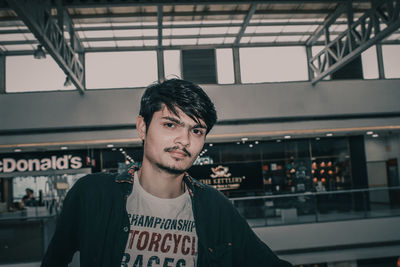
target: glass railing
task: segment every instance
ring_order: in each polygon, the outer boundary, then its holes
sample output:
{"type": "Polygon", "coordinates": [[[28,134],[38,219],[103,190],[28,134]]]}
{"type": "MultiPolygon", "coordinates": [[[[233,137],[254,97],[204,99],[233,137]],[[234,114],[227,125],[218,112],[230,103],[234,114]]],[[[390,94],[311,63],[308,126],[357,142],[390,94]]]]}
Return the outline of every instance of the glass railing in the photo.
{"type": "Polygon", "coordinates": [[[290,194],[258,196],[235,198],[230,199],[241,215],[246,218],[250,226],[255,227],[292,224],[309,223],[358,219],[379,217],[400,216],[400,186],[395,187],[385,187],[334,191],[312,192],[290,194]]]}

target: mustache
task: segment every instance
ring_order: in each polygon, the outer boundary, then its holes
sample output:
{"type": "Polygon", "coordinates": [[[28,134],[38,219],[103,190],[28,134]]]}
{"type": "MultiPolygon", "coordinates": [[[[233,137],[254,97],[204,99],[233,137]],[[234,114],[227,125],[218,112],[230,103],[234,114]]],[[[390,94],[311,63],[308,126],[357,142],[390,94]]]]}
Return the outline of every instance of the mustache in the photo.
{"type": "Polygon", "coordinates": [[[188,156],[190,157],[192,156],[190,152],[185,148],[184,147],[182,148],[177,147],[179,146],[175,146],[173,147],[169,147],[164,149],[165,152],[171,152],[177,150],[179,150],[183,152],[188,156]]]}

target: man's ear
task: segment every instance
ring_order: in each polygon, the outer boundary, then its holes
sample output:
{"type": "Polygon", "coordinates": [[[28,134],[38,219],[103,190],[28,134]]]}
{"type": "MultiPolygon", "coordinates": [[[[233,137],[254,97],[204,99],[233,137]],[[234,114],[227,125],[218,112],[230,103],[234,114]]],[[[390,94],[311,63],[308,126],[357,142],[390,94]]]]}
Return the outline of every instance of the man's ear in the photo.
{"type": "Polygon", "coordinates": [[[137,122],[136,126],[138,133],[138,134],[141,139],[141,140],[145,140],[146,134],[146,124],[143,117],[139,115],[137,118],[137,122]]]}

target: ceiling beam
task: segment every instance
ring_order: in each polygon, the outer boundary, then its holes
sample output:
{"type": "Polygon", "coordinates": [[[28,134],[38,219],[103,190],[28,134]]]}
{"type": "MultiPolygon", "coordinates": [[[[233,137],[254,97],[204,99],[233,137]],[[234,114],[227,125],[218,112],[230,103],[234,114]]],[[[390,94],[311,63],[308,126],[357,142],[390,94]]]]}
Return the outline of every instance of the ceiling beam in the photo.
{"type": "Polygon", "coordinates": [[[82,95],[85,91],[85,88],[83,84],[84,68],[75,50],[69,45],[67,40],[64,38],[64,34],[52,17],[50,10],[50,1],[41,1],[40,5],[38,1],[22,0],[7,0],[8,3],[18,16],[26,25],[30,31],[34,34],[38,41],[44,46],[47,51],[70,79],[82,95]]]}
{"type": "Polygon", "coordinates": [[[342,14],[346,11],[346,4],[339,4],[335,10],[324,20],[323,24],[318,27],[310,38],[306,41],[307,45],[312,45],[324,34],[325,30],[335,23],[335,22],[340,16],[342,14]]]}
{"type": "MultiPolygon", "coordinates": [[[[112,13],[90,14],[71,14],[71,18],[74,19],[84,20],[85,19],[103,19],[124,18],[157,17],[157,12],[131,12],[127,13],[112,13]]],[[[164,18],[169,17],[180,17],[184,16],[188,17],[199,16],[218,16],[247,15],[249,11],[238,10],[232,11],[226,10],[214,11],[204,10],[202,11],[197,11],[165,12],[163,14],[164,18]]],[[[261,10],[257,10],[257,14],[262,15],[315,15],[328,14],[332,13],[333,9],[301,9],[291,10],[286,9],[276,10],[263,9],[261,10]]],[[[367,9],[357,9],[353,11],[356,13],[364,13],[367,9]]]]}
{"type": "Polygon", "coordinates": [[[234,42],[234,45],[238,45],[239,44],[241,39],[243,36],[246,29],[249,24],[251,19],[255,12],[257,8],[257,4],[256,3],[252,3],[249,10],[247,15],[246,16],[243,22],[240,30],[234,42]]]}
{"type": "Polygon", "coordinates": [[[163,31],[163,7],[162,5],[158,5],[157,8],[157,19],[158,41],[158,47],[160,48],[162,47],[163,31]]]}
{"type": "Polygon", "coordinates": [[[312,84],[316,84],[320,80],[338,70],[355,58],[359,56],[362,52],[381,41],[400,28],[400,0],[384,0],[380,1],[375,1],[376,5],[373,5],[370,10],[350,25],[348,29],[329,43],[315,56],[309,61],[309,65],[313,69],[315,78],[312,80],[312,84]],[[330,64],[326,57],[328,53],[338,59],[332,64],[330,64]]]}
{"type": "MultiPolygon", "coordinates": [[[[115,0],[111,1],[107,0],[84,0],[86,1],[78,0],[64,0],[64,5],[73,8],[88,8],[99,7],[122,6],[148,6],[160,4],[167,5],[183,5],[198,4],[202,5],[221,4],[245,4],[258,3],[262,4],[266,2],[261,0],[257,1],[243,0],[234,1],[230,0],[219,0],[215,1],[207,0],[182,0],[178,1],[174,0],[154,0],[150,1],[146,0],[115,0]]],[[[268,0],[268,4],[292,4],[315,3],[333,3],[346,2],[346,0],[268,0]]],[[[367,2],[370,0],[353,0],[353,2],[364,3],[362,2],[367,2]]]]}
{"type": "MultiPolygon", "coordinates": [[[[128,26],[126,25],[120,26],[116,23],[111,26],[100,26],[88,27],[74,26],[75,32],[82,31],[96,31],[119,30],[135,30],[152,29],[156,29],[159,27],[156,25],[136,25],[128,26]]],[[[210,23],[200,24],[187,24],[179,25],[181,24],[174,25],[168,24],[163,26],[164,29],[187,28],[200,28],[229,27],[241,27],[243,23],[224,23],[218,24],[210,23]]],[[[254,23],[249,23],[248,27],[257,27],[272,26],[305,26],[322,25],[324,22],[305,21],[303,22],[274,22],[254,23]]],[[[0,34],[15,34],[32,33],[29,29],[0,30],[0,34]]],[[[336,25],[346,25],[346,22],[340,21],[334,23],[336,25]]]]}
{"type": "MultiPolygon", "coordinates": [[[[149,40],[159,40],[159,36],[154,35],[152,36],[139,36],[103,37],[93,37],[81,38],[81,42],[95,42],[118,41],[126,41],[149,40]]],[[[190,39],[213,38],[233,38],[237,37],[237,34],[223,34],[225,35],[217,34],[204,34],[200,35],[196,34],[190,34],[186,35],[163,35],[163,39],[190,39]]],[[[311,32],[275,32],[273,33],[246,33],[241,36],[244,37],[268,37],[291,36],[302,36],[311,34],[311,32]]],[[[38,44],[38,40],[11,40],[9,41],[0,41],[0,45],[5,45],[3,46],[12,45],[21,45],[25,44],[32,45],[38,44]]],[[[342,32],[330,32],[331,35],[338,35],[342,34],[342,32]]],[[[302,44],[305,42],[301,42],[302,44]]],[[[279,44],[279,42],[276,43],[279,44]]]]}

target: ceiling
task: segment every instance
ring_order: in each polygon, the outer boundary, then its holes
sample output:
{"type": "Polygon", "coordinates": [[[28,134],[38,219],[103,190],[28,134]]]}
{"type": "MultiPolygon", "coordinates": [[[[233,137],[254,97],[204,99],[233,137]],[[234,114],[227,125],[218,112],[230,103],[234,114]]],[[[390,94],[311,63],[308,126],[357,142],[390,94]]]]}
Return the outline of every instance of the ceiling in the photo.
{"type": "MultiPolygon", "coordinates": [[[[196,1],[113,1],[89,0],[83,1],[66,0],[62,1],[50,1],[52,16],[57,20],[57,12],[65,11],[73,31],[64,23],[64,37],[70,41],[70,34],[74,33],[84,52],[120,51],[166,49],[183,49],[189,47],[212,47],[305,45],[328,16],[333,13],[342,1],[196,1]]],[[[7,55],[33,54],[39,42],[24,23],[9,6],[7,1],[0,0],[0,52],[7,55]]],[[[334,38],[347,29],[346,19],[342,14],[330,27],[330,39],[334,38]]],[[[354,21],[370,8],[370,1],[353,1],[354,21]]],[[[384,41],[396,41],[400,43],[400,32],[398,31],[384,41]]],[[[321,35],[315,45],[324,45],[325,36],[321,35]]]]}

